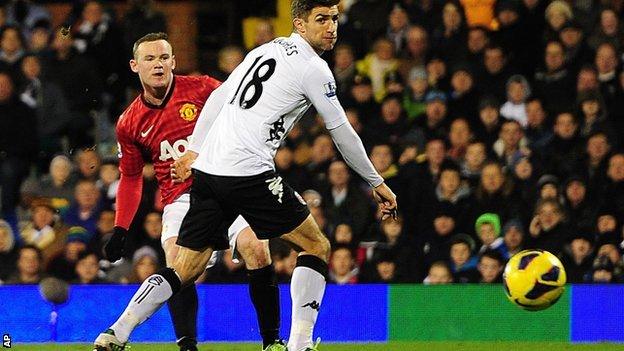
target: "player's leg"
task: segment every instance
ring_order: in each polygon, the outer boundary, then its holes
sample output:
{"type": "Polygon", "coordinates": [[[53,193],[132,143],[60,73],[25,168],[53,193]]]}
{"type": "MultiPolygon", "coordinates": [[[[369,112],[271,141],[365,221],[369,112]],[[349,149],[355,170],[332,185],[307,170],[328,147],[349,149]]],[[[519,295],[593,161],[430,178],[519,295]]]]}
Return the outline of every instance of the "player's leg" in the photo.
{"type": "MultiPolygon", "coordinates": [[[[197,292],[195,284],[188,284],[181,289],[179,293],[171,297],[168,301],[168,307],[171,316],[176,337],[176,341],[179,346],[181,351],[192,351],[197,350],[197,321],[198,301],[197,292]]],[[[164,207],[162,223],[162,231],[161,240],[166,259],[166,266],[172,267],[179,248],[176,243],[183,219],[190,207],[190,194],[183,194],[172,203],[164,207]]]]}
{"type": "Polygon", "coordinates": [[[240,215],[229,229],[230,240],[234,255],[240,254],[244,261],[249,275],[249,293],[257,315],[259,328],[263,341],[263,349],[278,350],[286,349],[280,342],[279,332],[280,316],[279,291],[274,270],[271,261],[268,244],[268,240],[259,240],[244,219],[240,215]]]}
{"type": "Polygon", "coordinates": [[[312,335],[322,301],[325,290],[328,268],[327,264],[330,252],[330,243],[323,234],[310,214],[298,227],[291,232],[281,237],[302,250],[298,257],[291,281],[292,313],[292,324],[287,348],[292,351],[307,350],[314,350],[312,343],[312,335]]]}
{"type": "Polygon", "coordinates": [[[148,318],[170,298],[180,291],[181,287],[192,283],[202,273],[212,254],[212,248],[197,250],[184,247],[180,247],[172,267],[167,267],[160,270],[146,279],[132,298],[126,309],[115,323],[104,333],[100,334],[95,342],[96,350],[123,350],[123,346],[127,341],[131,332],[148,318]]]}

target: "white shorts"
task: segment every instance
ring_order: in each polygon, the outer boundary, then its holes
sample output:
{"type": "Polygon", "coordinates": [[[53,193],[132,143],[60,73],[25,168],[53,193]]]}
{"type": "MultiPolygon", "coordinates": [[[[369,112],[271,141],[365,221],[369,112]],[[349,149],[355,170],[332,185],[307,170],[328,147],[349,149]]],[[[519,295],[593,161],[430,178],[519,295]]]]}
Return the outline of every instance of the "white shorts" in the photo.
{"type": "MultiPolygon", "coordinates": [[[[190,206],[190,194],[186,193],[181,195],[172,203],[165,206],[164,209],[162,219],[162,224],[161,245],[164,245],[165,241],[173,237],[178,237],[182,222],[190,206]]],[[[238,253],[236,250],[236,241],[239,233],[249,225],[242,216],[238,216],[229,228],[228,231],[228,236],[230,247],[232,251],[232,259],[235,263],[239,263],[239,258],[238,253]]],[[[212,255],[207,267],[211,267],[215,264],[217,257],[217,252],[215,251],[212,255]]]]}

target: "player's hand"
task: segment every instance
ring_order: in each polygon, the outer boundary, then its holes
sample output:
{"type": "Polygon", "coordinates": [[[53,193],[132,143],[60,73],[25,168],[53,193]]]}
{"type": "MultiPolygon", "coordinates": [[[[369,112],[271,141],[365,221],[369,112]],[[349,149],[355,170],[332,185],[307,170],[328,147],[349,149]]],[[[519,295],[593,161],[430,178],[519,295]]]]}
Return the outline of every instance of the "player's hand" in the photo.
{"type": "Polygon", "coordinates": [[[104,247],[105,258],[111,262],[114,262],[122,258],[125,253],[125,245],[127,233],[126,229],[116,226],[114,228],[113,234],[104,247]]]}
{"type": "Polygon", "coordinates": [[[375,188],[373,190],[373,196],[380,205],[382,213],[382,220],[384,220],[391,217],[396,220],[397,218],[397,205],[396,196],[388,186],[384,182],[375,188]]]}
{"type": "Polygon", "coordinates": [[[182,183],[191,176],[191,164],[197,159],[198,153],[188,150],[183,156],[174,162],[171,166],[171,177],[174,183],[182,183]]]}

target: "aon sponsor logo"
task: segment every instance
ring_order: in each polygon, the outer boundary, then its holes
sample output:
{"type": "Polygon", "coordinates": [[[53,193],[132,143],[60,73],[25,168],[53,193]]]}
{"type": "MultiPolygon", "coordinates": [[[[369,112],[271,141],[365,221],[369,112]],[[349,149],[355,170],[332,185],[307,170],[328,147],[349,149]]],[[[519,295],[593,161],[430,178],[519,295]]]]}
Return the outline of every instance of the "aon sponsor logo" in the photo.
{"type": "Polygon", "coordinates": [[[171,159],[176,160],[183,156],[186,152],[188,148],[191,141],[192,136],[190,136],[185,139],[181,139],[174,142],[173,145],[167,140],[162,141],[160,145],[160,155],[159,160],[164,161],[171,159]]]}

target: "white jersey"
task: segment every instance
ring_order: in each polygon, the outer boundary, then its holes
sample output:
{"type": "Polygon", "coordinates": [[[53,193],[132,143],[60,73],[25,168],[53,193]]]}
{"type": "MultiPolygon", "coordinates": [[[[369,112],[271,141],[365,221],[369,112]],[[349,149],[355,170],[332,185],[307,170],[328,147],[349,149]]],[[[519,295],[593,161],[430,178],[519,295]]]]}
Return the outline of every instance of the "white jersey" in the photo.
{"type": "MultiPolygon", "coordinates": [[[[223,88],[227,92],[223,105],[202,142],[197,159],[192,167],[209,174],[227,176],[251,176],[275,169],[273,158],[278,148],[295,123],[300,119],[310,106],[314,105],[323,118],[326,128],[330,130],[348,122],[345,113],[336,96],[336,84],[331,71],[327,64],[300,35],[295,33],[288,37],[278,38],[251,51],[223,84],[223,88]]],[[[212,113],[204,108],[205,113],[212,113]]]]}

